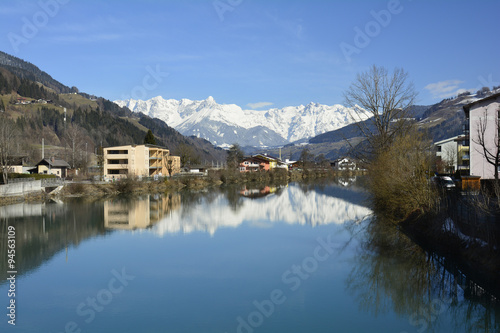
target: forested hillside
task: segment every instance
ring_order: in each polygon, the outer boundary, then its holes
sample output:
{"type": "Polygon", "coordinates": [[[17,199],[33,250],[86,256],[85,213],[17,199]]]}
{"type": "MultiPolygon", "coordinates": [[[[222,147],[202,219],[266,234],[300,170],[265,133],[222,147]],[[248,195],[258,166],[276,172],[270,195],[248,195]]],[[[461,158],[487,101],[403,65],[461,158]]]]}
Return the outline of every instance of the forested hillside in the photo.
{"type": "Polygon", "coordinates": [[[76,92],[76,87],[70,88],[62,84],[54,79],[48,74],[40,69],[36,66],[30,63],[23,60],[0,51],[0,66],[6,69],[17,77],[21,79],[27,79],[34,82],[38,82],[49,88],[53,90],[57,93],[65,93],[76,92]]]}
{"type": "Polygon", "coordinates": [[[95,162],[94,153],[98,152],[100,147],[131,144],[142,144],[148,129],[152,130],[158,145],[165,146],[175,154],[184,155],[183,161],[197,162],[208,161],[225,161],[226,152],[216,148],[205,140],[191,137],[185,137],[160,120],[137,114],[106,99],[69,91],[79,91],[75,88],[71,89],[59,83],[33,65],[0,52],[0,108],[2,121],[13,121],[16,136],[13,154],[20,157],[25,156],[32,166],[41,159],[41,144],[43,138],[45,146],[45,157],[52,156],[67,160],[73,166],[83,168],[95,162]]]}

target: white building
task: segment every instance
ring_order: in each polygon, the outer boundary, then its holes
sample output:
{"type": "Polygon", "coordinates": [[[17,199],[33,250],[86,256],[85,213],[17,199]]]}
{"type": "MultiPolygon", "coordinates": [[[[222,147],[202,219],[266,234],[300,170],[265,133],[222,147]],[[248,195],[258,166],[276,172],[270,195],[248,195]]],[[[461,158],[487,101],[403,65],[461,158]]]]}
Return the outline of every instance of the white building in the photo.
{"type": "Polygon", "coordinates": [[[436,150],[436,156],[445,164],[448,169],[447,171],[451,173],[455,172],[458,167],[458,141],[457,143],[458,136],[450,138],[434,143],[436,150]]]}
{"type": "Polygon", "coordinates": [[[336,170],[356,170],[356,162],[352,159],[348,157],[343,157],[345,158],[340,158],[331,163],[332,168],[336,170]]]}
{"type": "Polygon", "coordinates": [[[479,176],[483,179],[494,179],[495,171],[495,166],[486,160],[494,161],[495,157],[499,155],[499,144],[500,126],[499,122],[500,116],[500,92],[468,104],[463,107],[466,117],[469,121],[470,151],[470,176],[479,176]],[[481,132],[484,132],[484,147],[480,144],[481,132]]]}

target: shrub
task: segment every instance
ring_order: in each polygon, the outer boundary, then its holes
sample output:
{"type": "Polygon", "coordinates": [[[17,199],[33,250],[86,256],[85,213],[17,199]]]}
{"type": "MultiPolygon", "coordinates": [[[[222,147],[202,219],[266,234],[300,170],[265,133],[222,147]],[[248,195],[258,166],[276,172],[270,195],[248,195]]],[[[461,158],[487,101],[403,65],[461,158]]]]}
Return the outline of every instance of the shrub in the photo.
{"type": "Polygon", "coordinates": [[[427,142],[419,132],[411,131],[398,136],[392,145],[384,151],[379,153],[369,165],[369,186],[372,194],[374,207],[377,211],[385,213],[389,216],[398,220],[403,219],[416,210],[430,210],[433,206],[437,195],[429,184],[428,175],[431,165],[432,156],[429,150],[427,142]]]}
{"type": "Polygon", "coordinates": [[[81,183],[71,183],[68,188],[69,193],[72,194],[83,194],[85,191],[85,186],[81,183]]]}
{"type": "Polygon", "coordinates": [[[123,193],[131,193],[135,191],[139,186],[139,184],[137,180],[133,178],[127,178],[129,177],[121,179],[115,183],[115,187],[118,192],[123,193]]]}

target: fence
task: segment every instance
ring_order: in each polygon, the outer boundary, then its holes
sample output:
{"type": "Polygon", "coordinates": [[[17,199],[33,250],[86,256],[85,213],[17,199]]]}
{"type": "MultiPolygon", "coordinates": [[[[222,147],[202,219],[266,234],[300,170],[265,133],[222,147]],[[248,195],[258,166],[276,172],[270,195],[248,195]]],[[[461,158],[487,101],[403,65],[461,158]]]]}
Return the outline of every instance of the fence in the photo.
{"type": "Polygon", "coordinates": [[[9,178],[8,180],[9,184],[16,183],[28,182],[33,181],[37,181],[35,180],[37,179],[29,177],[31,178],[9,178]]]}
{"type": "Polygon", "coordinates": [[[442,201],[448,217],[452,219],[458,229],[457,231],[471,238],[484,241],[490,246],[496,246],[500,241],[500,212],[481,194],[474,194],[455,192],[446,193],[443,201],[442,201]]]}
{"type": "Polygon", "coordinates": [[[41,186],[44,187],[54,187],[64,185],[64,180],[60,178],[44,178],[46,179],[41,179],[41,186]]]}

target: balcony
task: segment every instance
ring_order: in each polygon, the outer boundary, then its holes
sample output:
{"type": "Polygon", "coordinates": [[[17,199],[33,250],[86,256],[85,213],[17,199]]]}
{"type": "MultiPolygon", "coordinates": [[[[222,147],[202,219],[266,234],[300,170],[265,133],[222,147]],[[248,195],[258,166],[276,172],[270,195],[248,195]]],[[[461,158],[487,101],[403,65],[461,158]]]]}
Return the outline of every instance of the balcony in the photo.
{"type": "Polygon", "coordinates": [[[127,154],[112,154],[106,153],[108,154],[104,154],[104,159],[114,159],[112,160],[128,159],[129,157],[129,155],[127,154]]]}
{"type": "Polygon", "coordinates": [[[117,164],[106,164],[105,168],[109,170],[127,170],[128,168],[128,166],[127,165],[117,164]]]}

